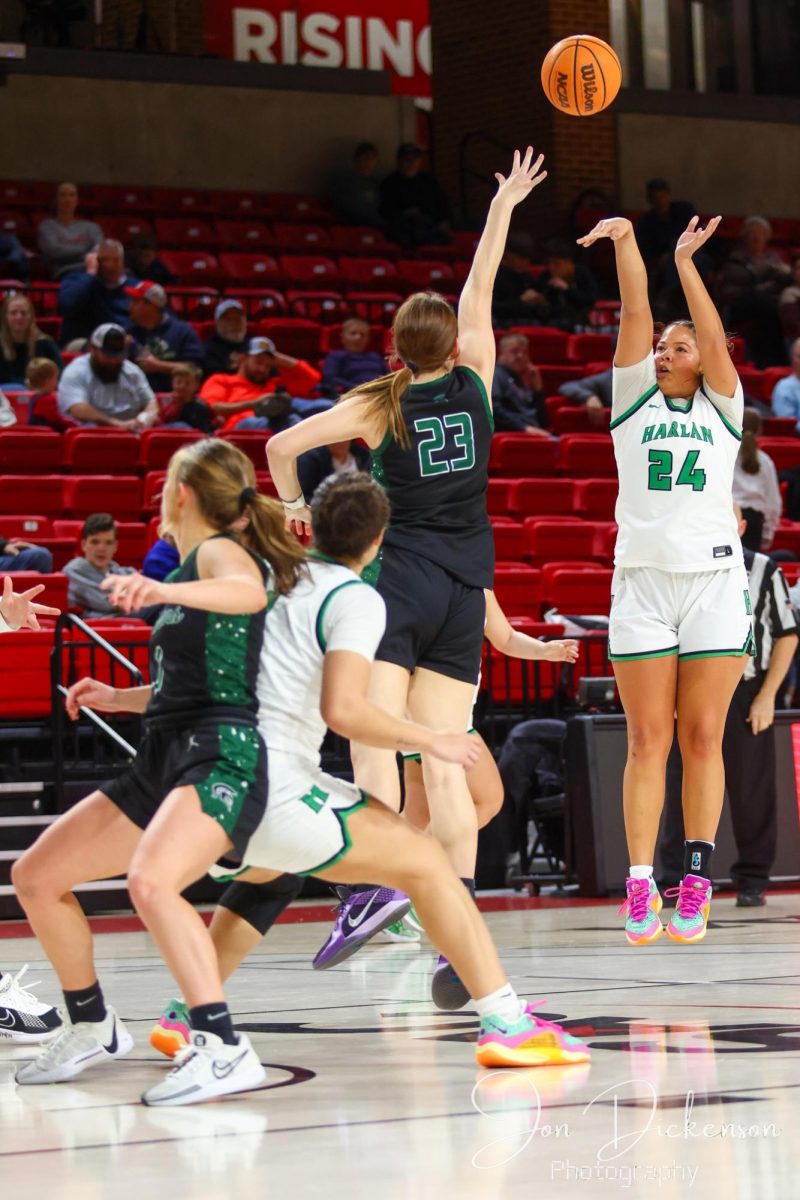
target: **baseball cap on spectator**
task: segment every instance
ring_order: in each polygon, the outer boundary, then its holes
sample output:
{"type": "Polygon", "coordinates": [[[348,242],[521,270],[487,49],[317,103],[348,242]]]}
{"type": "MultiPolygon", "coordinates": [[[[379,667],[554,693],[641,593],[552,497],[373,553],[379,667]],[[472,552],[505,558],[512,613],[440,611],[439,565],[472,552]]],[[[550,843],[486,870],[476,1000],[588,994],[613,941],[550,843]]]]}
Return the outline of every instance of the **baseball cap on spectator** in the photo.
{"type": "Polygon", "coordinates": [[[222,300],[218,303],[214,311],[214,321],[219,320],[225,313],[234,309],[243,312],[245,311],[244,306],[240,301],[232,298],[222,300]]]}
{"type": "Polygon", "coordinates": [[[123,288],[125,292],[131,299],[144,300],[159,308],[164,308],[167,304],[167,294],[161,285],[152,281],[145,280],[132,287],[123,288]]]}
{"type": "Polygon", "coordinates": [[[274,343],[269,337],[251,337],[247,342],[245,348],[245,354],[249,356],[264,354],[268,354],[274,357],[276,353],[276,348],[274,343]]]}
{"type": "Polygon", "coordinates": [[[100,349],[106,357],[120,359],[126,356],[126,334],[122,327],[113,323],[104,323],[95,328],[89,340],[90,346],[100,349]]]}

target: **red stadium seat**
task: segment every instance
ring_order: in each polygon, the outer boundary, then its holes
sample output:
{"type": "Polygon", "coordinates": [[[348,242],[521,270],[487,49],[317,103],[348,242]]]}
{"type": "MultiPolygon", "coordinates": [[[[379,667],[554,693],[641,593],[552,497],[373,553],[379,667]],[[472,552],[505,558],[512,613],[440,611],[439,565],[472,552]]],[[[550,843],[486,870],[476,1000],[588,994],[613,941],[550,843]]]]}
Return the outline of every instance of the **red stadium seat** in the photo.
{"type": "Polygon", "coordinates": [[[116,239],[127,245],[131,238],[140,233],[152,231],[152,226],[149,220],[141,216],[132,213],[128,215],[107,216],[103,213],[102,222],[103,231],[106,237],[116,239]]]}
{"type": "Polygon", "coordinates": [[[797,422],[795,417],[767,417],[763,419],[763,435],[770,437],[790,437],[794,435],[797,422]]]}
{"type": "MultiPolygon", "coordinates": [[[[25,182],[2,180],[0,184],[0,206],[12,208],[29,208],[34,206],[37,202],[32,193],[31,185],[25,182]]],[[[51,189],[51,200],[52,198],[52,187],[51,189]]]]}
{"type": "Polygon", "coordinates": [[[534,358],[539,366],[542,382],[542,387],[546,395],[554,394],[563,384],[579,380],[587,374],[587,367],[572,365],[553,365],[534,358]]]}
{"type": "Polygon", "coordinates": [[[140,450],[139,439],[135,434],[113,429],[101,430],[74,428],[63,433],[64,465],[74,472],[88,473],[99,466],[104,471],[133,472],[139,463],[140,450]]]}
{"type": "Polygon", "coordinates": [[[595,572],[598,568],[598,562],[589,560],[573,560],[564,559],[549,561],[541,565],[543,593],[545,604],[552,603],[552,582],[556,573],[563,570],[581,570],[595,572]]]}
{"type": "Polygon", "coordinates": [[[568,342],[568,358],[572,361],[587,363],[600,360],[611,359],[613,351],[613,342],[612,335],[608,333],[585,332],[571,335],[568,342]]]}
{"type": "Polygon", "coordinates": [[[92,188],[93,199],[102,213],[131,212],[138,214],[145,212],[149,213],[153,211],[154,203],[149,189],[130,185],[99,185],[95,184],[92,188]]]}
{"type": "Polygon", "coordinates": [[[231,431],[223,434],[224,439],[234,445],[250,459],[257,471],[264,471],[266,463],[266,445],[272,435],[269,431],[247,430],[241,432],[231,431]]]}
{"type": "Polygon", "coordinates": [[[778,471],[800,466],[800,439],[792,437],[760,437],[758,447],[772,459],[778,471]]]}
{"type": "Polygon", "coordinates": [[[569,515],[573,513],[574,505],[573,491],[574,485],[572,480],[560,480],[547,478],[539,479],[519,479],[511,485],[509,496],[509,511],[516,516],[541,515],[569,515]]]}
{"type": "Polygon", "coordinates": [[[0,476],[0,514],[12,514],[30,512],[39,512],[50,517],[63,514],[64,508],[63,502],[64,482],[64,475],[28,475],[0,476]]]}
{"type": "Polygon", "coordinates": [[[305,221],[329,224],[331,217],[329,210],[314,196],[301,193],[269,193],[264,198],[266,204],[269,209],[279,220],[294,222],[305,221]]]}
{"type": "Polygon", "coordinates": [[[526,557],[537,566],[552,560],[589,560],[594,557],[595,529],[592,523],[577,520],[571,521],[557,521],[536,517],[527,517],[524,522],[526,545],[526,557]]]}
{"type": "Polygon", "coordinates": [[[20,238],[24,242],[29,240],[33,235],[33,229],[27,214],[20,212],[10,212],[2,211],[0,215],[0,232],[20,238]]]}
{"type": "Polygon", "coordinates": [[[443,260],[400,260],[397,264],[398,279],[412,291],[431,289],[451,291],[454,286],[454,276],[451,266],[443,260]]]}
{"type": "Polygon", "coordinates": [[[196,285],[206,282],[212,284],[217,284],[223,273],[217,259],[210,253],[198,250],[188,250],[160,251],[160,258],[169,271],[184,284],[196,285]]]}
{"type": "Polygon", "coordinates": [[[42,537],[52,537],[54,532],[51,517],[29,514],[17,515],[0,517],[0,537],[7,539],[14,538],[19,538],[36,541],[42,537]]]}
{"type": "MultiPolygon", "coordinates": [[[[321,347],[323,355],[332,350],[342,349],[341,340],[342,321],[334,324],[325,326],[322,331],[322,340],[321,347]]],[[[384,354],[384,342],[387,330],[382,325],[374,324],[370,326],[370,337],[367,349],[378,354],[384,354]]]]}
{"type": "Polygon", "coordinates": [[[599,479],[586,479],[575,481],[575,510],[591,520],[613,520],[618,493],[618,480],[603,478],[599,479]]]}
{"type": "Polygon", "coordinates": [[[562,436],[560,443],[560,457],[559,466],[563,474],[574,477],[616,477],[617,472],[611,435],[601,434],[574,434],[562,436]]]}
{"type": "Polygon", "coordinates": [[[257,251],[274,248],[275,238],[269,225],[255,217],[251,220],[245,219],[232,220],[220,219],[215,220],[216,233],[220,247],[233,252],[250,251],[257,251]]]}
{"type": "Polygon", "coordinates": [[[39,585],[44,585],[45,589],[40,596],[40,602],[58,608],[63,612],[68,608],[68,577],[60,573],[41,573],[33,571],[10,571],[3,573],[11,576],[14,591],[19,593],[39,585]]]}
{"type": "Polygon", "coordinates": [[[490,478],[488,482],[488,488],[486,496],[487,511],[490,516],[499,516],[509,518],[509,491],[512,481],[508,479],[490,478]]]}
{"type": "Polygon", "coordinates": [[[507,616],[528,616],[538,619],[541,611],[542,589],[541,572],[531,567],[516,564],[496,567],[493,588],[499,604],[507,616]]]}
{"type": "Polygon", "coordinates": [[[340,293],[334,291],[290,290],[285,293],[290,316],[308,319],[324,323],[341,320],[349,314],[350,305],[340,293]]]}
{"type": "Polygon", "coordinates": [[[189,321],[202,321],[212,318],[215,307],[219,300],[219,293],[215,287],[207,286],[184,286],[170,285],[166,288],[170,305],[174,312],[183,319],[189,321]]]}
{"type": "Polygon", "coordinates": [[[258,323],[257,333],[271,338],[275,343],[278,350],[294,357],[315,361],[320,357],[321,347],[322,327],[318,322],[297,317],[267,317],[258,323]]]}
{"type": "MultiPolygon", "coordinates": [[[[143,491],[142,508],[144,513],[158,513],[161,505],[161,496],[166,475],[166,470],[151,470],[146,473],[143,482],[143,491]]],[[[149,531],[152,535],[153,522],[157,525],[159,521],[159,516],[150,519],[149,531]]]]}
{"type": "Polygon", "coordinates": [[[214,251],[217,244],[217,236],[209,222],[199,217],[157,217],[154,223],[156,236],[160,246],[176,250],[192,250],[196,247],[214,251]]]}
{"type": "MultiPolygon", "coordinates": [[[[5,634],[3,642],[3,652],[0,656],[0,718],[16,720],[38,718],[48,715],[51,709],[51,691],[50,660],[54,637],[52,629],[38,631],[22,630],[5,634]]],[[[49,602],[51,596],[47,593],[42,593],[42,599],[49,602]]]]}
{"type": "Polygon", "coordinates": [[[34,281],[28,285],[27,291],[36,311],[37,316],[58,316],[58,299],[59,287],[57,283],[34,281]]]}
{"type": "Polygon", "coordinates": [[[347,297],[348,303],[353,315],[359,316],[370,323],[376,323],[381,322],[385,325],[391,325],[397,310],[403,302],[403,298],[399,293],[389,292],[348,291],[347,297]]]}
{"type": "Polygon", "coordinates": [[[393,261],[386,257],[365,257],[361,258],[342,256],[339,261],[341,273],[346,286],[352,285],[360,291],[369,289],[390,290],[396,285],[398,278],[397,270],[393,261]]]}
{"type": "Polygon", "coordinates": [[[792,552],[800,558],[800,523],[781,520],[776,530],[769,551],[782,550],[787,550],[792,552]]]}
{"type": "Polygon", "coordinates": [[[764,394],[763,379],[764,372],[754,367],[742,366],[737,366],[737,372],[741,381],[745,394],[757,399],[764,399],[767,403],[771,403],[771,393],[764,394]]]}
{"type": "Polygon", "coordinates": [[[495,548],[495,556],[498,563],[519,563],[523,561],[525,544],[523,526],[519,522],[496,518],[492,520],[492,526],[495,548]]]}
{"type": "Polygon", "coordinates": [[[85,517],[95,512],[109,512],[117,520],[134,520],[139,518],[142,506],[142,491],[141,482],[137,476],[111,475],[81,475],[67,477],[65,485],[65,510],[77,517],[85,517]]]}
{"type": "Polygon", "coordinates": [[[173,454],[184,445],[200,440],[203,436],[202,432],[191,430],[167,429],[152,429],[144,432],[140,438],[140,465],[146,471],[166,469],[173,454]]]}
{"type": "Polygon", "coordinates": [[[495,434],[492,440],[490,459],[490,473],[507,476],[536,477],[555,474],[557,466],[558,443],[549,439],[523,434],[495,434]]]}
{"type": "Polygon", "coordinates": [[[551,585],[551,598],[555,607],[564,615],[607,615],[610,611],[612,570],[608,568],[599,568],[594,572],[566,568],[555,573],[551,585]]]}
{"type": "Polygon", "coordinates": [[[533,325],[517,325],[511,327],[507,332],[524,334],[528,340],[531,358],[536,365],[546,364],[551,365],[568,363],[569,357],[570,334],[553,328],[533,325]]]}
{"type": "Polygon", "coordinates": [[[228,288],[240,285],[244,287],[253,287],[257,285],[269,286],[275,283],[282,283],[283,274],[275,257],[270,253],[259,251],[251,253],[238,253],[222,252],[219,257],[219,264],[226,277],[228,288]]]}
{"type": "Polygon", "coordinates": [[[288,283],[295,287],[336,288],[341,280],[341,274],[339,268],[334,260],[323,255],[308,254],[304,255],[279,255],[280,268],[288,283]]]}
{"type": "MultiPolygon", "coordinates": [[[[555,436],[572,433],[589,433],[598,431],[598,427],[590,422],[588,414],[584,406],[565,406],[559,408],[553,415],[550,424],[550,429],[555,436]]],[[[604,409],[600,418],[607,429],[610,423],[610,410],[604,409]]]]}
{"type": "MultiPolygon", "coordinates": [[[[481,669],[481,690],[490,692],[495,705],[518,705],[524,701],[541,702],[551,700],[560,682],[562,664],[545,661],[527,661],[508,657],[493,648],[488,642],[484,642],[481,669]]],[[[554,638],[563,637],[565,627],[534,620],[526,617],[513,617],[509,619],[513,627],[529,636],[554,638]]]]}
{"type": "Polygon", "coordinates": [[[362,255],[371,256],[395,257],[399,249],[388,241],[380,230],[370,227],[332,226],[328,232],[336,254],[352,256],[362,255]]]}
{"type": "Polygon", "coordinates": [[[333,243],[327,230],[320,225],[276,222],[273,226],[273,230],[276,244],[282,253],[291,252],[297,252],[305,254],[330,253],[333,248],[333,243]]]}
{"type": "Polygon", "coordinates": [[[220,217],[228,217],[248,220],[252,217],[263,219],[270,216],[272,212],[263,196],[251,191],[232,191],[214,190],[209,193],[209,203],[215,213],[220,217]]]}
{"type": "Polygon", "coordinates": [[[192,216],[214,211],[206,191],[193,188],[152,188],[152,201],[156,210],[161,213],[178,216],[183,215],[192,216]]]}
{"type": "Polygon", "coordinates": [[[62,464],[63,446],[60,434],[44,428],[26,426],[21,430],[11,428],[0,430],[0,470],[7,474],[18,473],[27,473],[36,471],[51,472],[60,468],[62,464]]]}
{"type": "Polygon", "coordinates": [[[771,403],[773,393],[776,386],[779,381],[792,373],[792,368],[787,366],[779,366],[777,367],[769,367],[764,370],[762,374],[762,397],[767,403],[771,403]]]}

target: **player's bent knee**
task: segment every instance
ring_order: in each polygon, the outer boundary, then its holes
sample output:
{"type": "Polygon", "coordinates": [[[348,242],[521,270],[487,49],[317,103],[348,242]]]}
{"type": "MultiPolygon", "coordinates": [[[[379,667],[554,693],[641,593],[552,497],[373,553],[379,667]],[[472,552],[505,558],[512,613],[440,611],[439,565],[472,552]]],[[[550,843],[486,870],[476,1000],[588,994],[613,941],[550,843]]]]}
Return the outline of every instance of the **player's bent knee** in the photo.
{"type": "Polygon", "coordinates": [[[128,889],[131,900],[138,913],[153,911],[165,889],[164,884],[147,865],[140,868],[135,867],[130,870],[128,876],[128,889]]]}

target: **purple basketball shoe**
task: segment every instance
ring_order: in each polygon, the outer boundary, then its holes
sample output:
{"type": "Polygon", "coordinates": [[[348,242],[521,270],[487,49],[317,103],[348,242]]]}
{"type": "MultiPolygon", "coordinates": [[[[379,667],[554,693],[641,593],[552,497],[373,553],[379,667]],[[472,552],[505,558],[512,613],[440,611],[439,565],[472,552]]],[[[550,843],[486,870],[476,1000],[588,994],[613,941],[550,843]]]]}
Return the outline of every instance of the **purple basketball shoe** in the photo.
{"type": "Polygon", "coordinates": [[[336,888],[341,902],[331,934],[313,960],[314,970],[326,969],[344,961],[355,953],[374,935],[405,915],[411,907],[411,901],[404,893],[388,888],[379,887],[352,891],[346,888],[336,888]]]}

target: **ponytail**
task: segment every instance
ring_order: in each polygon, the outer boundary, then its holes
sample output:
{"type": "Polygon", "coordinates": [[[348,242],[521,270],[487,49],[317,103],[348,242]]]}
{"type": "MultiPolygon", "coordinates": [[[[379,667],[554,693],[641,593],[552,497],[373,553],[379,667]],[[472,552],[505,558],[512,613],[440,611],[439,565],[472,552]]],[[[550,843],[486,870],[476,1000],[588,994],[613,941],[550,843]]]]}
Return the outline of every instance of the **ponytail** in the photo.
{"type": "Polygon", "coordinates": [[[751,407],[746,407],[743,412],[742,425],[742,439],[738,457],[738,464],[745,473],[755,475],[760,472],[761,466],[758,454],[758,443],[757,439],[762,427],[761,419],[757,410],[751,407]]]}
{"type": "Polygon", "coordinates": [[[364,414],[367,419],[379,421],[384,424],[396,442],[404,449],[410,448],[410,440],[402,409],[402,399],[413,378],[412,370],[406,365],[399,370],[378,378],[368,383],[359,385],[350,392],[344,394],[339,400],[344,400],[356,395],[365,400],[364,414]]]}
{"type": "Polygon", "coordinates": [[[286,529],[283,507],[272,498],[258,494],[249,501],[244,515],[250,518],[242,531],[250,548],[267,560],[272,569],[274,577],[274,590],[279,594],[289,593],[298,581],[306,562],[306,551],[294,535],[286,529]]]}

